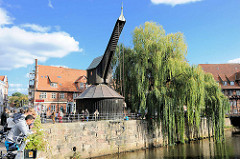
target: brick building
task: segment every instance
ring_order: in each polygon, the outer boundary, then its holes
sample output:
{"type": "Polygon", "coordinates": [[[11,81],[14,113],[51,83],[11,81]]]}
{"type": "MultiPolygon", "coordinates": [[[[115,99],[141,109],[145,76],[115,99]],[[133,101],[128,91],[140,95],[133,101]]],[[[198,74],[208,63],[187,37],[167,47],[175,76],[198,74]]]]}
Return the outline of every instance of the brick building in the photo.
{"type": "Polygon", "coordinates": [[[37,59],[35,61],[35,70],[30,74],[29,87],[29,98],[31,105],[37,108],[38,111],[45,112],[49,115],[54,111],[57,112],[61,111],[65,113],[75,112],[76,106],[75,98],[86,89],[87,85],[87,81],[86,76],[87,72],[84,70],[73,69],[60,67],[50,66],[38,65],[37,59]]]}
{"type": "Polygon", "coordinates": [[[222,88],[222,92],[228,97],[230,102],[231,108],[230,107],[231,113],[240,113],[240,64],[200,64],[200,65],[205,72],[208,72],[212,74],[214,78],[221,87],[222,88]]]}
{"type": "Polygon", "coordinates": [[[8,90],[9,86],[8,84],[8,80],[7,76],[0,76],[0,112],[1,112],[3,111],[3,107],[7,107],[8,101],[8,90]]]}

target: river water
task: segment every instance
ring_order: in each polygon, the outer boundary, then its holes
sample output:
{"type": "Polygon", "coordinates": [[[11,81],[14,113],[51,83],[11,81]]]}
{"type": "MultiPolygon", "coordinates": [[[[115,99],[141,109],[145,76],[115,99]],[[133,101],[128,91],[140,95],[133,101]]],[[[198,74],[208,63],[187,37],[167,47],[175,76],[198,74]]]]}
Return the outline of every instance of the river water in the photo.
{"type": "Polygon", "coordinates": [[[222,143],[218,143],[211,141],[213,140],[205,139],[197,141],[193,141],[189,143],[182,144],[178,144],[174,146],[167,146],[163,147],[144,150],[140,150],[133,152],[122,153],[118,155],[115,155],[100,157],[96,159],[160,159],[181,158],[187,158],[185,159],[192,158],[236,158],[236,159],[240,158],[240,132],[238,132],[230,130],[226,130],[225,133],[225,141],[222,143]]]}

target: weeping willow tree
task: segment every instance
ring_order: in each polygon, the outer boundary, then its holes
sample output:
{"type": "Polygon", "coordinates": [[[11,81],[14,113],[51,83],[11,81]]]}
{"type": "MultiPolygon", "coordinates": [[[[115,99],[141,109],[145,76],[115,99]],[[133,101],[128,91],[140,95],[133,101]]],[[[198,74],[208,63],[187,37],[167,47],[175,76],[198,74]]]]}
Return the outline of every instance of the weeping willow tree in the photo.
{"type": "MultiPolygon", "coordinates": [[[[124,60],[125,69],[124,74],[125,97],[128,107],[130,106],[133,111],[141,110],[142,114],[147,110],[148,112],[147,117],[150,126],[149,129],[151,130],[151,125],[155,125],[154,123],[162,127],[163,134],[167,137],[166,143],[171,144],[177,141],[184,142],[185,133],[192,134],[192,132],[198,132],[202,116],[206,116],[210,125],[212,125],[212,131],[216,140],[221,140],[224,135],[224,115],[225,110],[228,106],[228,101],[221,92],[220,88],[211,75],[203,72],[201,68],[194,66],[190,66],[186,61],[185,57],[187,53],[187,46],[182,33],[168,34],[165,31],[162,26],[152,22],[146,22],[145,24],[135,28],[133,35],[133,39],[134,49],[118,47],[115,57],[114,68],[115,72],[114,76],[116,83],[116,88],[119,88],[119,83],[122,82],[120,78],[122,55],[123,51],[125,53],[124,60]],[[185,125],[187,122],[187,128],[185,125]]],[[[191,138],[190,134],[187,138],[191,138]]]]}

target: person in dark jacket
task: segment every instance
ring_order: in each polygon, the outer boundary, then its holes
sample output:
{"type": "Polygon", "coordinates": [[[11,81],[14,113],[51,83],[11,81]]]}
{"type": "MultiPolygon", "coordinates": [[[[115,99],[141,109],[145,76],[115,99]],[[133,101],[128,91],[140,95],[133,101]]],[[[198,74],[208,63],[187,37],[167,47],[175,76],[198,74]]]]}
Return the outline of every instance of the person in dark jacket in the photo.
{"type": "Polygon", "coordinates": [[[9,118],[8,110],[5,106],[4,109],[4,111],[1,116],[1,124],[2,126],[6,126],[7,122],[7,118],[9,118]]]}

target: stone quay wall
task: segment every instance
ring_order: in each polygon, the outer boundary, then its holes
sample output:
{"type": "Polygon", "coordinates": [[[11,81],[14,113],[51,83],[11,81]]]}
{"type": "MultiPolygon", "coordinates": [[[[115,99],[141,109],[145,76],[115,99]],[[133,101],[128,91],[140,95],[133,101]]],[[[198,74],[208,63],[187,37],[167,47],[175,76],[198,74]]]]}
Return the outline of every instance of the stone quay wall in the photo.
{"type": "MultiPolygon", "coordinates": [[[[163,145],[163,139],[167,137],[163,136],[160,128],[155,129],[154,133],[149,133],[147,130],[147,122],[143,120],[139,120],[119,121],[113,120],[115,121],[79,122],[69,123],[43,124],[44,128],[47,133],[47,137],[50,147],[47,152],[40,152],[39,156],[40,158],[63,159],[70,158],[70,156],[73,156],[73,147],[76,147],[76,153],[82,158],[88,158],[106,155],[122,152],[133,151],[139,149],[145,149],[151,147],[158,147],[163,145]]],[[[208,135],[207,120],[203,118],[200,128],[200,137],[207,137],[208,135]]]]}

